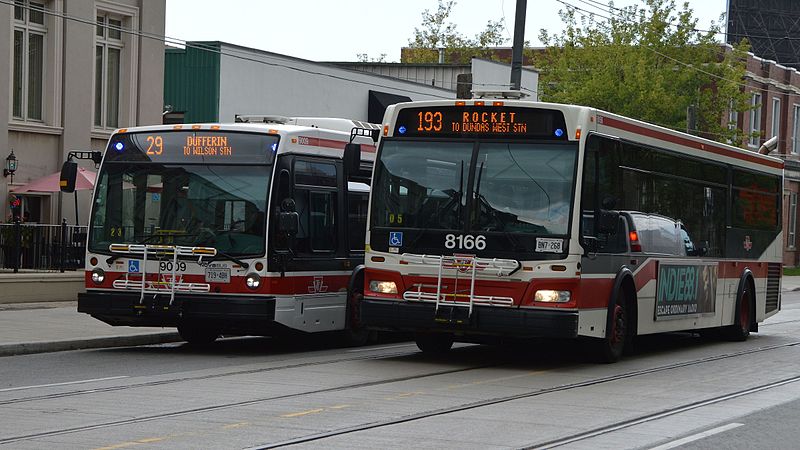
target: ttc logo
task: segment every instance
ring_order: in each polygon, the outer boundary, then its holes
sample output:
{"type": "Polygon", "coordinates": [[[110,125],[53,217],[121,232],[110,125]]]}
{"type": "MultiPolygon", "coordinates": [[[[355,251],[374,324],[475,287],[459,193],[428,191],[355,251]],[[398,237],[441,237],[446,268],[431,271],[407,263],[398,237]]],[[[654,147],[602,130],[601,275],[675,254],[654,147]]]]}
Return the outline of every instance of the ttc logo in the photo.
{"type": "Polygon", "coordinates": [[[328,286],[324,284],[323,276],[315,276],[312,282],[308,287],[308,292],[313,294],[316,293],[324,293],[328,291],[328,286]]]}

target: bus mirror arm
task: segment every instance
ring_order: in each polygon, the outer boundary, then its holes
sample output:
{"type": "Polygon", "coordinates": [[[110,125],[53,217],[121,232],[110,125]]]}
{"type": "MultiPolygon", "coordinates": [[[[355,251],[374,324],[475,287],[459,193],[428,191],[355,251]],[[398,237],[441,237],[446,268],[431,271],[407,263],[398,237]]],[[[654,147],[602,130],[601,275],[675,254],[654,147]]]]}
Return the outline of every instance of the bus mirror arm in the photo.
{"type": "Polygon", "coordinates": [[[584,249],[584,256],[589,257],[591,253],[597,253],[599,246],[599,242],[596,236],[582,236],[582,245],[584,249]]]}

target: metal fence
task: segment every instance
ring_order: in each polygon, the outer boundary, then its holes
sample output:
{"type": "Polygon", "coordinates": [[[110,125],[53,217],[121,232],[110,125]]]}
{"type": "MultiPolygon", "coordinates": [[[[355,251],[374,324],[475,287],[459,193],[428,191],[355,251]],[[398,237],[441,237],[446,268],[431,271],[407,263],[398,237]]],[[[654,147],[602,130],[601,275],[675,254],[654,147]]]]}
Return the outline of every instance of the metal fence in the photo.
{"type": "Polygon", "coordinates": [[[52,225],[17,223],[0,224],[0,271],[6,272],[11,271],[15,272],[24,271],[49,272],[82,269],[84,265],[85,249],[87,233],[87,226],[80,226],[68,225],[64,222],[60,225],[52,225]]]}

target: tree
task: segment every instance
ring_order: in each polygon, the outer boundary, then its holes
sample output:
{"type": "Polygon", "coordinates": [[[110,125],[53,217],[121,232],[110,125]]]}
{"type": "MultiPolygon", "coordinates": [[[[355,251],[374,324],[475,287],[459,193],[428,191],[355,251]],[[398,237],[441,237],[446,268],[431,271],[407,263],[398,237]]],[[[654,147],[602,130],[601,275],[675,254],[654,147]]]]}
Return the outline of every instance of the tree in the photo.
{"type": "Polygon", "coordinates": [[[448,20],[456,3],[455,0],[438,0],[438,6],[435,13],[428,10],[423,11],[421,27],[415,27],[413,36],[409,41],[409,47],[403,51],[402,63],[436,63],[439,59],[439,49],[444,48],[446,63],[467,63],[472,56],[491,57],[492,53],[489,47],[499,46],[504,44],[508,39],[504,36],[505,26],[503,19],[496,21],[489,20],[483,31],[470,38],[458,32],[455,24],[448,20]]]}
{"type": "Polygon", "coordinates": [[[611,1],[608,5],[609,16],[582,15],[578,23],[576,7],[569,7],[558,12],[566,28],[558,35],[551,35],[545,30],[540,30],[540,39],[548,49],[533,56],[536,66],[540,71],[540,100],[586,105],[675,129],[687,130],[687,111],[690,106],[696,111],[698,132],[711,138],[740,145],[744,136],[727,122],[729,107],[740,112],[750,109],[748,93],[743,92],[747,45],[746,41],[732,48],[723,47],[715,38],[721,27],[713,22],[709,30],[699,30],[692,11],[686,2],[679,11],[674,0],[645,0],[645,8],[637,10],[635,6],[617,9],[611,1]]]}

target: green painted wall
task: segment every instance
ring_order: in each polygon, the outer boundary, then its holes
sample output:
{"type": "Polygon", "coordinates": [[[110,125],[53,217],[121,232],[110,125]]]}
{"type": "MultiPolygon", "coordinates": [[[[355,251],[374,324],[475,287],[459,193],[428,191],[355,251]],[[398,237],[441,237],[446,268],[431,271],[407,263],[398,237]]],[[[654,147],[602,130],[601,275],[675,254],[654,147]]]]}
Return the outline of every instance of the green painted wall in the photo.
{"type": "Polygon", "coordinates": [[[172,105],[172,110],[176,112],[185,112],[185,123],[219,122],[220,60],[220,42],[187,42],[188,46],[184,49],[170,48],[165,49],[164,105],[172,105]]]}

